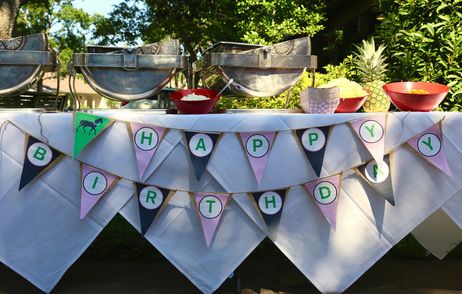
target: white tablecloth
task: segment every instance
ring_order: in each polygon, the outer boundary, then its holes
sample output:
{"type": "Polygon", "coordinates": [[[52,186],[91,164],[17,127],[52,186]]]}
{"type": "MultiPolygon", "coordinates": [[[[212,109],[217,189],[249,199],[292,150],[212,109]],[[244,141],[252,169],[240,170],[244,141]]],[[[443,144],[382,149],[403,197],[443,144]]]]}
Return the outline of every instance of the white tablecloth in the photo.
{"type": "MultiPolygon", "coordinates": [[[[344,122],[367,114],[308,115],[302,114],[228,114],[206,115],[159,115],[142,111],[101,111],[97,113],[120,120],[150,123],[170,128],[147,171],[146,183],[176,189],[192,191],[227,191],[235,194],[224,215],[212,244],[207,248],[188,193],[178,192],[145,237],[203,292],[209,293],[215,290],[265,237],[264,225],[245,193],[249,191],[264,190],[293,186],[289,191],[275,243],[280,249],[321,292],[341,292],[349,286],[394,245],[441,207],[460,227],[461,209],[462,167],[459,163],[462,159],[462,115],[455,113],[389,113],[385,143],[386,153],[394,148],[393,177],[396,206],[391,206],[350,170],[372,158],[367,151],[344,122]],[[343,172],[342,189],[339,202],[336,231],[332,230],[316,204],[299,185],[315,179],[315,174],[304,157],[291,130],[335,124],[326,152],[323,175],[343,172]],[[445,150],[454,176],[450,178],[405,147],[398,146],[443,118],[445,150]],[[260,187],[259,188],[235,131],[278,131],[260,187]],[[184,145],[182,133],[179,129],[198,131],[224,132],[201,180],[196,180],[184,145]]],[[[80,160],[124,178],[113,190],[100,201],[85,220],[79,221],[80,176],[77,161],[67,158],[19,193],[17,189],[24,153],[24,135],[12,124],[4,124],[0,170],[0,260],[46,292],[51,290],[65,271],[81,254],[118,211],[139,231],[138,208],[131,181],[138,180],[136,162],[126,126],[117,121],[81,153],[80,160]]],[[[9,120],[28,133],[40,139],[47,139],[53,147],[71,156],[73,147],[73,119],[71,113],[44,114],[16,112],[0,112],[0,122],[9,120]]]]}

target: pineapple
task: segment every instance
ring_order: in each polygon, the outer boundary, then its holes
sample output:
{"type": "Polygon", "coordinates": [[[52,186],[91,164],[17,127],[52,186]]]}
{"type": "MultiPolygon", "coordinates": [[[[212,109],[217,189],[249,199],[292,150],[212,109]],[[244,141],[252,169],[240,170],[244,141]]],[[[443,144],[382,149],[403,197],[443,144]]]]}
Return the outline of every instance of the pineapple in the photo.
{"type": "Polygon", "coordinates": [[[386,46],[380,45],[376,50],[374,40],[372,37],[370,41],[362,40],[362,46],[356,46],[358,52],[355,52],[356,59],[355,63],[361,78],[364,83],[364,89],[370,93],[363,106],[364,112],[387,112],[390,106],[390,101],[388,96],[382,87],[386,83],[382,80],[384,79],[387,66],[386,59],[382,54],[386,46]]]}

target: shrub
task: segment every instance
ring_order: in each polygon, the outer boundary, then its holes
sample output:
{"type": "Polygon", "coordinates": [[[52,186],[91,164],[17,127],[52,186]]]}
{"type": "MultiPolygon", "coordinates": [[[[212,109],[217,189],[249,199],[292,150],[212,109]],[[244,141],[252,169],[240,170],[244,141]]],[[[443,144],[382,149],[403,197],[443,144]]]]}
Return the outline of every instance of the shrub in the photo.
{"type": "Polygon", "coordinates": [[[452,90],[441,107],[445,110],[462,110],[462,0],[380,0],[379,9],[383,14],[384,20],[378,27],[377,36],[387,47],[384,53],[388,55],[389,67],[389,78],[394,81],[407,80],[416,80],[431,81],[449,85],[452,90]]]}

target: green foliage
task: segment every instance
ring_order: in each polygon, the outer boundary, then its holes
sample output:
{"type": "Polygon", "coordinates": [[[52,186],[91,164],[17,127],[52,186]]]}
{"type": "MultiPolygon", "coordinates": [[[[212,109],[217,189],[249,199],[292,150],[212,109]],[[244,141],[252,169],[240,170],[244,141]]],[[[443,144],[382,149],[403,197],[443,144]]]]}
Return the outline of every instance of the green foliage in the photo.
{"type": "Polygon", "coordinates": [[[232,40],[237,40],[236,30],[233,29],[234,25],[233,15],[235,8],[235,2],[228,0],[211,1],[193,0],[189,1],[179,0],[126,0],[114,7],[107,19],[96,23],[96,34],[101,44],[114,44],[121,42],[133,44],[139,41],[146,43],[151,43],[167,38],[179,39],[184,46],[184,51],[191,56],[191,62],[197,59],[196,53],[204,50],[213,43],[223,39],[232,40]]]}
{"type": "Polygon", "coordinates": [[[283,0],[242,0],[237,2],[237,20],[236,27],[240,32],[240,36],[241,40],[249,43],[260,44],[270,44],[291,36],[301,35],[312,36],[323,29],[324,15],[320,13],[325,7],[324,1],[310,1],[310,4],[305,1],[283,0]]]}
{"type": "Polygon", "coordinates": [[[16,35],[24,35],[42,32],[48,34],[50,45],[59,51],[59,59],[61,66],[60,70],[62,75],[67,75],[67,63],[70,59],[73,52],[82,52],[87,41],[87,38],[92,30],[92,24],[103,17],[99,15],[91,15],[81,9],[78,9],[72,6],[72,0],[51,0],[47,1],[31,0],[21,7],[16,24],[16,35]]]}
{"type": "Polygon", "coordinates": [[[317,0],[302,1],[290,0],[279,1],[275,0],[242,0],[238,1],[224,0],[205,1],[201,0],[126,0],[114,8],[107,20],[102,20],[96,23],[96,33],[101,44],[115,44],[119,42],[135,43],[140,40],[146,43],[156,42],[165,38],[172,38],[179,39],[184,46],[184,51],[190,55],[190,60],[195,61],[206,48],[219,41],[239,41],[261,43],[275,43],[289,37],[304,35],[312,36],[323,28],[322,23],[324,19],[324,6],[323,1],[317,0]]]}
{"type": "Polygon", "coordinates": [[[462,0],[381,0],[379,7],[385,17],[378,29],[378,36],[387,47],[385,51],[389,58],[389,78],[394,81],[407,80],[413,81],[417,80],[430,81],[446,84],[451,87],[451,91],[442,106],[441,110],[462,110],[462,0]]]}
{"type": "MultiPolygon", "coordinates": [[[[94,22],[95,27],[94,34],[99,44],[111,44],[113,45],[122,42],[126,43],[128,45],[136,45],[140,37],[145,33],[147,33],[147,27],[145,22],[139,20],[144,20],[148,18],[146,10],[143,10],[138,1],[129,1],[120,3],[118,6],[114,6],[108,17],[108,18],[97,16],[95,17],[94,22]]],[[[142,40],[149,42],[152,38],[156,39],[157,35],[147,35],[142,40]]],[[[166,36],[162,35],[161,39],[166,36]]],[[[159,27],[159,31],[163,29],[159,27]]]]}

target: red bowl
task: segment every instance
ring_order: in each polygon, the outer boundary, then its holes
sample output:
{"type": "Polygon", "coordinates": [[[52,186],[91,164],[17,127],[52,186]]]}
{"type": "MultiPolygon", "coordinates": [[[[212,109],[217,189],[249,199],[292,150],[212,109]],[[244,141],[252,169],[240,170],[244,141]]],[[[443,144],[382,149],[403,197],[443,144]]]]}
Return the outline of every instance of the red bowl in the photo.
{"type": "Polygon", "coordinates": [[[429,82],[396,82],[383,85],[383,88],[397,108],[403,111],[416,111],[427,112],[436,108],[443,100],[449,91],[449,87],[441,84],[429,82]],[[408,93],[412,90],[424,90],[428,92],[428,94],[420,94],[408,93]]]}
{"type": "Polygon", "coordinates": [[[182,90],[170,93],[170,98],[176,106],[179,111],[184,114],[205,114],[210,112],[217,102],[221,96],[217,96],[218,93],[219,92],[211,89],[203,89],[199,88],[197,89],[192,89],[182,90]],[[195,94],[205,96],[209,98],[208,100],[198,101],[183,101],[180,99],[190,94],[195,94]]]}
{"type": "Polygon", "coordinates": [[[362,96],[364,97],[346,98],[340,98],[340,102],[335,111],[335,113],[353,113],[357,111],[363,104],[368,96],[362,96]]]}

